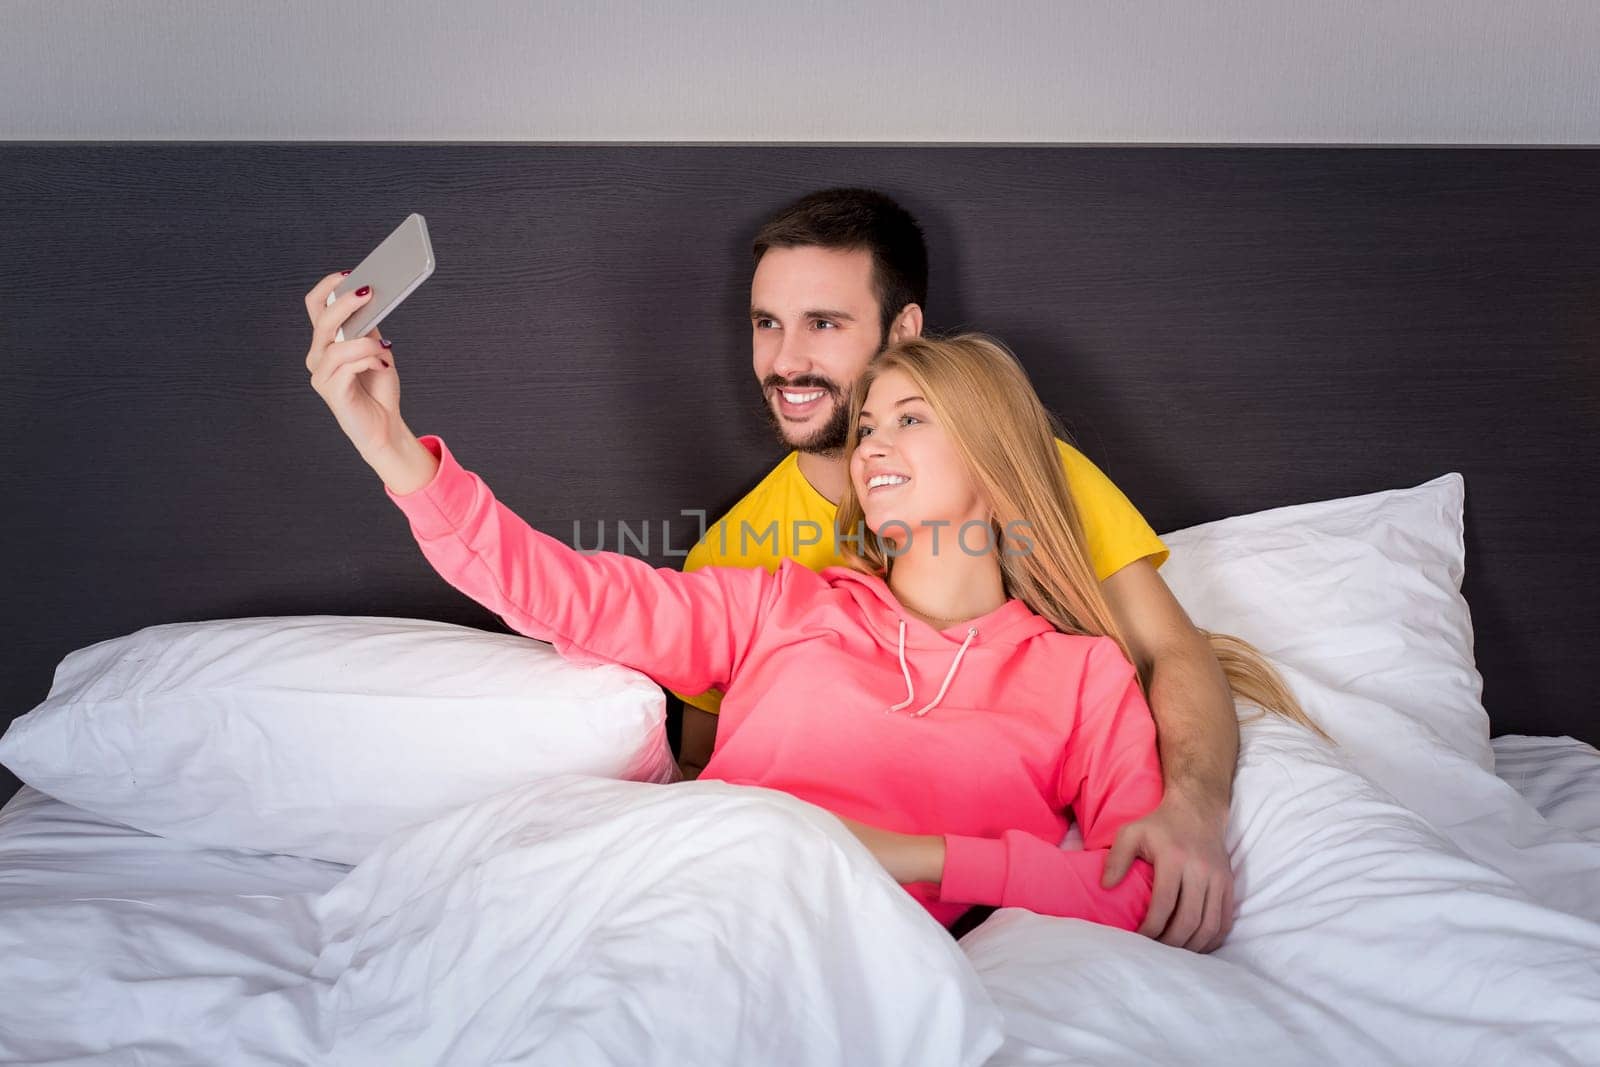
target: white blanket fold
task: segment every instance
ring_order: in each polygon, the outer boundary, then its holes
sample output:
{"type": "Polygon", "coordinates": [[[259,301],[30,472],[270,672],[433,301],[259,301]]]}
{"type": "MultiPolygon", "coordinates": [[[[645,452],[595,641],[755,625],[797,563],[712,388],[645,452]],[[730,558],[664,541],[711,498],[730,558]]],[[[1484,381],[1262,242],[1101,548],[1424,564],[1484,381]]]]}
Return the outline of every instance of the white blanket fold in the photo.
{"type": "Polygon", "coordinates": [[[782,793],[709,781],[662,786],[564,775],[513,789],[393,837],[313,905],[324,945],[314,968],[331,1063],[724,1064],[980,1064],[1001,1044],[1000,1018],[958,945],[830,814],[782,793]]]}

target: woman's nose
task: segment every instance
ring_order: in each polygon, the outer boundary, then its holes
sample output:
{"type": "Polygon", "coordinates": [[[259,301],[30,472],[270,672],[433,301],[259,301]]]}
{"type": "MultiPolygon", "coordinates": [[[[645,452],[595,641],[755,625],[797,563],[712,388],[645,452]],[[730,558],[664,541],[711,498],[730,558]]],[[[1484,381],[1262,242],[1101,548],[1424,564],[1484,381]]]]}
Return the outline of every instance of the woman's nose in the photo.
{"type": "Polygon", "coordinates": [[[863,439],[861,450],[866,457],[873,458],[881,458],[889,452],[890,443],[881,436],[882,430],[875,430],[863,439]]]}

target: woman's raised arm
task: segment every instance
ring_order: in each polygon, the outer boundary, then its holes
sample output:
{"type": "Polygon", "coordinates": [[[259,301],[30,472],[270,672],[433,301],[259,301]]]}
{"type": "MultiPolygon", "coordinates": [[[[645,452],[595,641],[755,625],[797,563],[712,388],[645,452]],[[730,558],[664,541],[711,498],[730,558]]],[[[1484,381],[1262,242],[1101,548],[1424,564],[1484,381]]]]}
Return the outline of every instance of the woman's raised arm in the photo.
{"type": "Polygon", "coordinates": [[[701,692],[710,687],[726,688],[752,645],[762,617],[785,577],[759,568],[711,567],[688,573],[650,566],[645,560],[614,552],[582,553],[537,530],[496,499],[481,477],[462,468],[438,436],[426,435],[416,440],[438,464],[431,481],[404,495],[385,484],[385,492],[406,516],[423,554],[446,581],[504,619],[517,632],[552,643],[564,657],[575,661],[617,663],[642,671],[661,684],[678,691],[701,692]]]}
{"type": "Polygon", "coordinates": [[[482,479],[460,467],[438,436],[416,437],[400,415],[398,373],[390,346],[375,329],[357,339],[334,341],[340,326],[372,296],[365,288],[329,301],[344,273],[329,273],[304,298],[313,334],[305,361],[313,389],[322,397],[361,456],[383,481],[386,493],[407,516],[424,555],[447,582],[496,613],[518,632],[553,644],[567,659],[624,664],[676,691],[698,693],[712,687],[725,689],[754,640],[762,613],[786,578],[759,568],[707,568],[687,574],[615,553],[583,554],[534,529],[496,500],[482,479]]]}

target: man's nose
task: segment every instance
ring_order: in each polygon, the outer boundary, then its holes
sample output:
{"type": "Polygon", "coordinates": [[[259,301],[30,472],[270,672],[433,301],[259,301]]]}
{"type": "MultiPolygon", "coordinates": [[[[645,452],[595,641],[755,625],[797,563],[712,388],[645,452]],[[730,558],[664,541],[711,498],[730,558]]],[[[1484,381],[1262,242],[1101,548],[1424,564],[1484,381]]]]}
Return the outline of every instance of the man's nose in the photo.
{"type": "Polygon", "coordinates": [[[786,336],[780,342],[780,346],[774,364],[774,372],[787,380],[800,373],[810,370],[810,360],[806,357],[803,344],[786,336]]]}

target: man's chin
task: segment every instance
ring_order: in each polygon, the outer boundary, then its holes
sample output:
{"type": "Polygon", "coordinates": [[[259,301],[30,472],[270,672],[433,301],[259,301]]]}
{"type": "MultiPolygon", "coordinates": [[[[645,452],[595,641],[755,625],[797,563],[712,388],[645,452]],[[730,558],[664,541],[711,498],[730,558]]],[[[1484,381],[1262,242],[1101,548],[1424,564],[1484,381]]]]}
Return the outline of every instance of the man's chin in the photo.
{"type": "Polygon", "coordinates": [[[819,456],[835,456],[846,447],[837,442],[829,442],[825,434],[809,434],[801,438],[784,438],[789,444],[789,448],[800,453],[813,453],[819,456]]]}
{"type": "Polygon", "coordinates": [[[789,447],[799,452],[829,456],[838,456],[844,448],[842,442],[827,440],[825,434],[818,432],[797,439],[785,433],[784,438],[789,447]]]}
{"type": "Polygon", "coordinates": [[[811,418],[802,424],[791,422],[769,406],[766,410],[769,416],[769,422],[778,437],[787,448],[802,452],[826,455],[836,455],[842,451],[844,443],[842,433],[830,435],[833,414],[811,418]]]}

